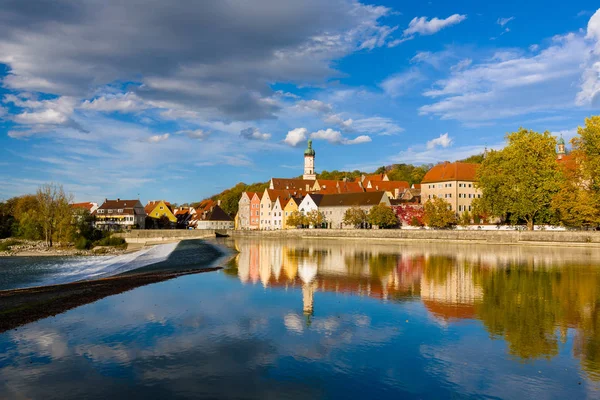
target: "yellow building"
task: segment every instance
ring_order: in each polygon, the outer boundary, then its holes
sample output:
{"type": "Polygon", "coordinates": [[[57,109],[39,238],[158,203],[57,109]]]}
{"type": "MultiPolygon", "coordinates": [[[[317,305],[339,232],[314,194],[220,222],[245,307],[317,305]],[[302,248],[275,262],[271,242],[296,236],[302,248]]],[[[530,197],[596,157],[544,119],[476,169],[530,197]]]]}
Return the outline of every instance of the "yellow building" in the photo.
{"type": "Polygon", "coordinates": [[[299,198],[295,198],[291,197],[287,203],[284,208],[284,213],[282,221],[282,229],[290,229],[295,228],[295,226],[291,227],[287,227],[287,219],[289,215],[293,212],[298,210],[298,207],[301,201],[301,199],[299,198]]]}
{"type": "Polygon", "coordinates": [[[164,216],[168,218],[171,223],[177,223],[177,219],[174,214],[170,203],[163,200],[159,200],[157,201],[149,201],[145,208],[146,214],[150,217],[154,219],[159,219],[164,216]]]}

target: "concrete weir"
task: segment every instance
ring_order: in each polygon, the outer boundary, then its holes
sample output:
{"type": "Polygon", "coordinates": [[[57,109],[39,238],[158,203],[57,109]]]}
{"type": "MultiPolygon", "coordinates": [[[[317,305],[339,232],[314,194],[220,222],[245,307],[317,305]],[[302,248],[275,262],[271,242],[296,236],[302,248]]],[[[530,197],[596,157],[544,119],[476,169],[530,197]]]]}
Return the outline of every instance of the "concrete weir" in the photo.
{"type": "Polygon", "coordinates": [[[344,239],[392,240],[431,242],[451,242],[518,245],[600,247],[600,232],[586,231],[479,231],[453,230],[412,230],[394,229],[388,230],[322,229],[293,229],[277,231],[204,230],[136,230],[125,233],[116,234],[116,236],[122,237],[129,243],[162,243],[172,241],[191,239],[214,238],[217,232],[233,237],[266,238],[321,238],[344,239]]]}
{"type": "Polygon", "coordinates": [[[225,233],[228,231],[204,230],[133,230],[126,232],[113,234],[116,237],[121,237],[125,239],[127,243],[154,244],[184,240],[196,239],[215,238],[216,232],[225,233]]]}

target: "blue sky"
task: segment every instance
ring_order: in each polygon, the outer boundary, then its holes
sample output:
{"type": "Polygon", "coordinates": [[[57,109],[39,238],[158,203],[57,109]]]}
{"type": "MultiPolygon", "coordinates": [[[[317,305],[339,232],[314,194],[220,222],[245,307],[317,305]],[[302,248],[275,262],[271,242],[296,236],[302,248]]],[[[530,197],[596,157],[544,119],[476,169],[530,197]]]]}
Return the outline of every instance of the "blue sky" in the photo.
{"type": "Polygon", "coordinates": [[[79,201],[101,201],[106,198],[166,199],[175,202],[197,201],[242,181],[248,183],[301,175],[305,140],[313,137],[317,170],[350,169],[370,170],[392,163],[429,163],[458,159],[481,152],[484,147],[501,147],[505,133],[524,127],[571,138],[585,117],[597,114],[600,103],[600,12],[592,1],[542,3],[538,2],[392,2],[362,3],[350,0],[272,0],[203,2],[146,0],[144,6],[115,0],[61,1],[33,0],[29,2],[8,1],[0,11],[0,199],[35,191],[39,183],[59,182],[79,201]]]}

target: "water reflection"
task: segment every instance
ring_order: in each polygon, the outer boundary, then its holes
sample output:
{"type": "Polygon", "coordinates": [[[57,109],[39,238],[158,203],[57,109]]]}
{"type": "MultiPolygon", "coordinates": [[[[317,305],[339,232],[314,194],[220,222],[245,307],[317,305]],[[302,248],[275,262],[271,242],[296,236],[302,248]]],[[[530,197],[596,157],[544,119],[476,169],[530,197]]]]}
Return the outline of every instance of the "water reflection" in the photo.
{"type": "Polygon", "coordinates": [[[597,313],[599,252],[582,249],[533,248],[383,243],[377,244],[354,241],[227,241],[240,251],[229,269],[189,276],[136,288],[0,334],[0,398],[62,399],[201,398],[301,399],[326,398],[559,398],[600,398],[597,313]]]}
{"type": "Polygon", "coordinates": [[[593,380],[600,380],[600,250],[572,248],[525,248],[514,246],[414,245],[378,245],[355,242],[321,241],[284,242],[243,240],[235,242],[235,246],[240,252],[233,265],[242,283],[260,283],[265,287],[302,288],[303,313],[309,317],[315,310],[315,292],[330,292],[372,297],[386,301],[420,300],[432,317],[442,324],[469,319],[480,320],[493,339],[502,338],[507,342],[509,353],[522,361],[538,359],[551,359],[559,353],[560,344],[565,344],[571,330],[574,336],[572,349],[573,355],[579,359],[583,368],[593,380]]]}

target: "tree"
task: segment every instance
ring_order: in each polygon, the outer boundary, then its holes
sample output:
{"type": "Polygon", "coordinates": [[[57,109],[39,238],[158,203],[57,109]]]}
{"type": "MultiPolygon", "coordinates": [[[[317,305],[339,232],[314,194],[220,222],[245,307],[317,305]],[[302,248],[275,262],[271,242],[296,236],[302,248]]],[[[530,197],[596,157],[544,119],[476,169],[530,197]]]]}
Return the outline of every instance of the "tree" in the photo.
{"type": "Polygon", "coordinates": [[[507,135],[508,146],[499,151],[490,151],[478,170],[478,180],[477,187],[482,191],[482,197],[480,203],[482,210],[496,217],[507,219],[514,223],[525,221],[529,230],[533,230],[534,224],[546,222],[552,214],[551,203],[553,196],[559,191],[560,175],[555,155],[556,140],[547,132],[541,133],[521,128],[517,131],[507,135]]]}
{"type": "Polygon", "coordinates": [[[448,228],[454,226],[456,223],[456,218],[455,213],[451,210],[450,205],[447,201],[442,198],[438,197],[437,198],[428,200],[424,206],[424,221],[427,226],[434,228],[448,228]]]}
{"type": "Polygon", "coordinates": [[[356,229],[367,222],[367,214],[362,208],[358,207],[353,207],[348,209],[347,209],[344,215],[343,219],[343,223],[347,225],[353,225],[356,229]]]}
{"type": "Polygon", "coordinates": [[[319,210],[313,210],[308,213],[306,217],[306,221],[308,225],[311,225],[316,228],[322,226],[326,221],[325,217],[323,213],[318,211],[319,210]]]}
{"type": "Polygon", "coordinates": [[[562,180],[559,191],[552,201],[552,206],[558,214],[560,219],[565,225],[578,227],[589,226],[598,226],[600,222],[600,179],[598,175],[600,171],[600,116],[595,116],[585,120],[585,127],[578,127],[578,136],[572,139],[573,149],[571,155],[561,163],[562,180]]]}
{"type": "MultiPolygon", "coordinates": [[[[44,234],[45,240],[48,246],[52,247],[57,228],[61,227],[65,218],[71,218],[70,207],[70,196],[66,195],[61,185],[47,184],[39,187],[36,194],[39,210],[38,210],[44,234]]],[[[59,237],[61,240],[60,234],[59,230],[59,237]]]]}
{"type": "Polygon", "coordinates": [[[470,225],[472,216],[471,215],[468,211],[464,211],[460,216],[458,221],[459,225],[463,227],[468,227],[466,226],[470,225]]]}
{"type": "Polygon", "coordinates": [[[368,214],[368,222],[373,225],[379,226],[381,228],[387,228],[394,227],[398,225],[398,220],[396,215],[392,208],[388,206],[383,203],[372,207],[368,214]]]}
{"type": "Polygon", "coordinates": [[[423,207],[420,205],[403,204],[395,207],[394,208],[397,216],[401,224],[404,224],[412,226],[417,227],[423,226],[423,207]]]}
{"type": "Polygon", "coordinates": [[[306,225],[306,217],[300,212],[296,210],[296,211],[291,212],[289,216],[286,219],[286,225],[289,227],[294,227],[306,225]]]}

